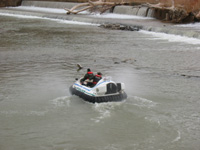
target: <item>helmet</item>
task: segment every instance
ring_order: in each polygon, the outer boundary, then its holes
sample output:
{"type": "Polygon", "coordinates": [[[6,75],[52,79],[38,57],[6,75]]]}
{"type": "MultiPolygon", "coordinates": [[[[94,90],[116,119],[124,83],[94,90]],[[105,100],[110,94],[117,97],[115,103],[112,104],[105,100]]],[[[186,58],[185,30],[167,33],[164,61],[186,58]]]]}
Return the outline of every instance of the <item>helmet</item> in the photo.
{"type": "Polygon", "coordinates": [[[101,72],[97,72],[98,75],[102,75],[102,73],[101,72]]]}

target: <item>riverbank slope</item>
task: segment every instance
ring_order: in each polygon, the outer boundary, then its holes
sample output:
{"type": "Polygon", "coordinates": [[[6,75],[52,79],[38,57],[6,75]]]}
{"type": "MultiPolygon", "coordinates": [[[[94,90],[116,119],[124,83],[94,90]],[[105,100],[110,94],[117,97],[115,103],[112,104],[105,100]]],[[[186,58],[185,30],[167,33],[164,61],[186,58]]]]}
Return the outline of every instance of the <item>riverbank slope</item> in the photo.
{"type": "MultiPolygon", "coordinates": [[[[38,9],[37,11],[30,9],[23,9],[23,7],[18,7],[16,10],[16,7],[6,7],[0,8],[0,13],[27,15],[58,19],[68,20],[98,24],[119,24],[129,26],[135,26],[143,30],[172,34],[200,39],[200,30],[197,29],[192,27],[187,27],[187,28],[179,26],[176,24],[165,22],[160,21],[156,19],[146,17],[145,19],[127,19],[123,18],[123,14],[126,15],[130,15],[129,11],[126,11],[132,9],[132,7],[130,6],[117,6],[113,12],[115,14],[121,14],[122,16],[121,18],[103,17],[98,17],[101,15],[92,15],[88,14],[66,15],[65,12],[61,13],[57,13],[53,11],[51,12],[45,12],[38,9]]],[[[77,4],[76,3],[56,2],[49,2],[29,1],[24,1],[21,6],[27,7],[31,6],[46,8],[58,8],[56,9],[70,8],[77,4]]],[[[146,8],[142,8],[140,9],[144,9],[146,8]]]]}

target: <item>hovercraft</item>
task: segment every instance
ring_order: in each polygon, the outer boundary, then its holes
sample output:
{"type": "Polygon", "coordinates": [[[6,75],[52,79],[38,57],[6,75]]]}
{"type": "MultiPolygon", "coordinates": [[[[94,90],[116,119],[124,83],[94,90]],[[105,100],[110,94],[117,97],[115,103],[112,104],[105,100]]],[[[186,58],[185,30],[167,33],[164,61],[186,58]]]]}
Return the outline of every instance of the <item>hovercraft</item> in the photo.
{"type": "Polygon", "coordinates": [[[84,100],[92,103],[96,103],[111,102],[116,102],[121,101],[127,98],[127,95],[124,90],[125,90],[125,84],[123,83],[116,83],[110,79],[112,78],[110,77],[104,77],[93,87],[89,87],[85,85],[81,84],[81,79],[83,78],[77,79],[77,81],[70,87],[70,91],[72,95],[74,95],[78,96],[84,100]]]}

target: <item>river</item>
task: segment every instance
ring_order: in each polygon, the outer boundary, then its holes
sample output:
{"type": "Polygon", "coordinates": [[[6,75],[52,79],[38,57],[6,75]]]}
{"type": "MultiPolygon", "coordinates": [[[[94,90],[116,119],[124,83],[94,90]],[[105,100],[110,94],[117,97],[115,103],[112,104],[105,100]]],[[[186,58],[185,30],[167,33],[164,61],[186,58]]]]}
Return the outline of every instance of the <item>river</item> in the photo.
{"type": "Polygon", "coordinates": [[[120,150],[199,150],[200,144],[200,91],[200,44],[181,41],[178,37],[171,36],[167,39],[155,34],[149,34],[144,31],[136,32],[112,30],[102,29],[95,25],[85,24],[77,24],[61,23],[54,21],[45,19],[23,18],[0,16],[0,136],[0,150],[120,150]],[[93,72],[101,71],[106,76],[112,76],[113,80],[125,83],[128,97],[125,101],[114,103],[90,104],[75,96],[71,96],[68,89],[72,85],[76,78],[85,74],[87,68],[91,68],[93,72]],[[77,72],[76,63],[80,63],[84,67],[82,71],[77,72]]]}

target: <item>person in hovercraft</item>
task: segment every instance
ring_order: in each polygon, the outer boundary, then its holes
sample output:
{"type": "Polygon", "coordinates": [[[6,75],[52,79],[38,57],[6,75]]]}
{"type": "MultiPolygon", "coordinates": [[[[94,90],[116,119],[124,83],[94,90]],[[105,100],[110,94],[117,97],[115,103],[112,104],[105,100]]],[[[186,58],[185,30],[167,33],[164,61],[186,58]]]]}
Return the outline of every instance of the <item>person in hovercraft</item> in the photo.
{"type": "Polygon", "coordinates": [[[102,74],[103,73],[99,72],[94,76],[93,81],[93,86],[95,86],[102,78],[102,74]]]}
{"type": "Polygon", "coordinates": [[[81,80],[81,84],[88,86],[92,86],[93,84],[94,75],[92,71],[91,71],[89,67],[87,70],[87,72],[83,78],[81,80]],[[85,82],[87,79],[87,84],[84,84],[84,80],[85,82]]]}

